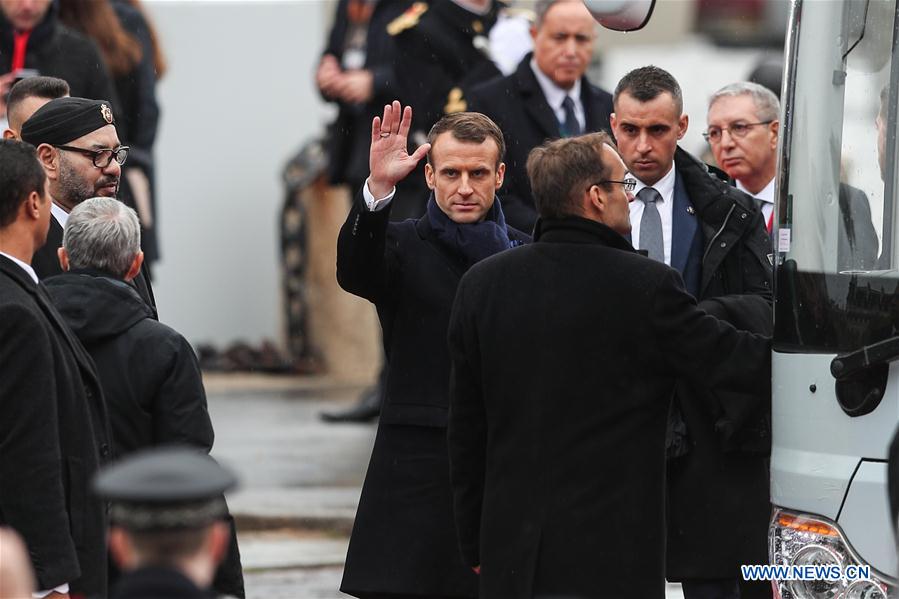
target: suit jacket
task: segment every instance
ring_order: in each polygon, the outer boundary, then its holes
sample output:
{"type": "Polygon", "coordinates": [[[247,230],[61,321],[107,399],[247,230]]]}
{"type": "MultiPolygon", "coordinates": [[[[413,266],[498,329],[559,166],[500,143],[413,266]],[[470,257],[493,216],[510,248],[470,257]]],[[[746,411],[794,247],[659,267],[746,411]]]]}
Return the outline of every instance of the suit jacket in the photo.
{"type": "MultiPolygon", "coordinates": [[[[32,266],[40,280],[65,273],[59,262],[57,250],[62,247],[64,230],[55,217],[51,217],[46,243],[33,255],[32,266]]],[[[155,299],[149,277],[145,275],[146,265],[145,263],[138,274],[130,284],[134,287],[142,299],[152,310],[152,318],[157,319],[155,299]]]]}
{"type": "Polygon", "coordinates": [[[535,244],[497,255],[474,266],[460,281],[448,334],[453,367],[448,435],[455,511],[462,550],[468,565],[481,565],[480,598],[547,596],[663,598],[665,594],[665,432],[668,407],[678,377],[685,377],[711,389],[757,391],[768,385],[770,340],[740,331],[700,311],[675,270],[637,254],[624,238],[601,224],[571,216],[562,220],[538,221],[535,244]],[[743,357],[739,369],[728,358],[735,353],[743,357]]]}
{"type": "MultiPolygon", "coordinates": [[[[377,212],[369,212],[360,191],[338,237],[337,278],[342,289],[372,301],[377,309],[383,332],[383,342],[388,364],[385,398],[380,418],[384,423],[445,427],[448,402],[449,356],[445,342],[450,310],[459,280],[468,267],[464,260],[437,240],[427,215],[420,219],[388,224],[390,207],[377,212]]],[[[510,228],[509,238],[519,244],[529,241],[530,237],[510,228]]]]}
{"type": "MultiPolygon", "coordinates": [[[[547,102],[537,79],[530,65],[533,54],[529,53],[520,63],[514,73],[506,77],[496,78],[472,88],[468,94],[468,109],[485,114],[495,121],[503,132],[506,144],[506,170],[504,183],[499,194],[507,221],[520,230],[531,231],[537,217],[535,205],[526,170],[527,157],[531,150],[548,140],[556,139],[561,136],[557,117],[547,102]]],[[[610,131],[609,117],[613,110],[611,94],[591,83],[584,77],[581,81],[581,101],[585,111],[586,123],[585,132],[610,131]]]]}
{"type": "Polygon", "coordinates": [[[37,286],[26,272],[5,256],[0,257],[0,455],[0,524],[11,526],[21,534],[28,546],[40,589],[49,589],[68,582],[72,593],[103,597],[106,591],[105,507],[89,486],[101,462],[110,458],[109,424],[102,392],[92,361],[53,306],[42,286],[37,286]]]}

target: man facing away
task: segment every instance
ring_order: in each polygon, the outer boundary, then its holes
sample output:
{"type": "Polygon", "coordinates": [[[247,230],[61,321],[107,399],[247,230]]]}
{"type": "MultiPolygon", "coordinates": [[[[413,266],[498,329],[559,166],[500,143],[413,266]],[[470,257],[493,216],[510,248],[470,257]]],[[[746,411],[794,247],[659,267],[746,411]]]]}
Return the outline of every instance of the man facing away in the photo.
{"type": "MultiPolygon", "coordinates": [[[[53,302],[93,359],[108,403],[113,444],[116,456],[121,457],[143,448],[168,444],[189,445],[208,453],[212,448],[214,436],[198,361],[191,346],[182,335],[154,318],[153,312],[129,283],[140,271],[144,255],[140,248],[140,226],[135,211],[116,199],[98,197],[86,200],[73,208],[66,223],[59,257],[64,273],[47,279],[45,284],[53,302]]],[[[215,588],[226,594],[243,595],[243,581],[236,535],[232,532],[231,552],[224,562],[215,588]]],[[[111,581],[119,574],[112,569],[111,581]]]]}
{"type": "Polygon", "coordinates": [[[213,577],[228,548],[228,525],[221,520],[227,512],[223,493],[237,485],[236,477],[203,452],[176,446],[145,449],[123,459],[100,473],[93,484],[97,492],[112,503],[110,510],[110,549],[112,556],[125,573],[111,593],[112,599],[158,599],[162,598],[211,599],[217,596],[211,589],[213,577]]]}
{"type": "Polygon", "coordinates": [[[105,508],[89,491],[90,478],[111,455],[107,415],[101,387],[89,356],[52,305],[30,264],[34,251],[45,243],[50,217],[50,202],[45,175],[31,145],[11,140],[0,140],[0,448],[0,524],[14,528],[26,540],[41,595],[53,598],[106,596],[105,508]]]}
{"type": "Polygon", "coordinates": [[[540,216],[535,229],[535,243],[482,261],[462,278],[453,308],[448,334],[452,364],[449,445],[456,522],[465,563],[480,570],[481,599],[551,597],[661,599],[665,594],[665,436],[669,405],[677,380],[682,377],[714,390],[764,393],[770,389],[770,341],[766,337],[740,332],[699,309],[674,269],[638,254],[624,237],[630,231],[627,189],[634,185],[606,133],[554,141],[533,151],[527,167],[540,216]],[[741,355],[739,366],[727,358],[741,355]]]}
{"type": "MultiPolygon", "coordinates": [[[[760,210],[752,198],[711,174],[708,167],[677,146],[688,127],[680,85],[667,71],[649,65],[627,73],[617,85],[614,95],[615,112],[610,119],[620,152],[630,173],[637,179],[636,198],[630,207],[633,246],[647,251],[649,257],[675,268],[682,276],[686,288],[708,312],[742,329],[771,334],[772,325],[772,273],[770,242],[760,210]]],[[[742,582],[739,565],[767,562],[767,524],[770,517],[768,454],[770,450],[770,406],[758,397],[743,396],[723,403],[719,413],[709,413],[707,392],[685,381],[677,390],[669,420],[668,511],[668,580],[681,581],[686,599],[770,596],[770,584],[742,582]],[[725,521],[731,523],[724,529],[709,523],[725,521]]],[[[731,358],[737,365],[744,357],[737,352],[731,358]]]]}
{"type": "Polygon", "coordinates": [[[596,37],[596,22],[582,2],[571,0],[541,0],[535,5],[536,19],[531,31],[534,47],[533,53],[524,57],[514,74],[475,86],[468,94],[469,109],[486,114],[500,126],[507,139],[507,171],[503,187],[499,194],[508,222],[519,230],[530,231],[537,217],[526,171],[528,153],[546,140],[609,129],[609,117],[612,111],[612,95],[593,84],[584,76],[591,61],[596,37]]]}

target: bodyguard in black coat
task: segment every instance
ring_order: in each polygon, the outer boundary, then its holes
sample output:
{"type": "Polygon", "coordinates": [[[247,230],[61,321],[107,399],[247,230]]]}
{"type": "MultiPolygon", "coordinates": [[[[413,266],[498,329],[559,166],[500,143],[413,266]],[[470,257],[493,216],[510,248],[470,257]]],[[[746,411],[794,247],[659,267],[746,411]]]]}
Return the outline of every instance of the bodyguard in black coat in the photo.
{"type": "MultiPolygon", "coordinates": [[[[618,146],[630,173],[637,179],[636,201],[631,204],[632,238],[636,246],[650,250],[651,220],[644,218],[651,205],[658,223],[657,259],[680,271],[686,290],[700,302],[700,307],[740,328],[770,335],[772,324],[772,261],[770,244],[762,214],[751,197],[714,176],[705,165],[677,146],[688,128],[688,116],[683,113],[681,86],[664,70],[651,66],[635,69],[622,78],[615,90],[615,112],[611,119],[618,146]]],[[[770,584],[741,581],[740,564],[767,563],[767,530],[770,517],[768,458],[771,445],[769,396],[731,396],[727,402],[714,402],[703,388],[685,380],[679,384],[669,421],[668,514],[668,580],[682,582],[685,598],[724,597],[770,597],[770,584]],[[730,522],[726,529],[709,523],[730,522]]],[[[736,353],[731,359],[737,367],[744,357],[736,353]]]]}
{"type": "Polygon", "coordinates": [[[48,226],[50,200],[45,191],[45,177],[31,147],[21,142],[0,141],[0,482],[0,525],[10,526],[22,535],[28,547],[39,589],[49,591],[68,583],[70,593],[103,598],[106,593],[106,520],[104,504],[90,492],[90,479],[102,462],[110,458],[108,420],[102,392],[92,361],[53,306],[28,263],[35,248],[43,243],[48,226]]]}
{"type": "Polygon", "coordinates": [[[531,231],[537,218],[526,170],[528,152],[547,140],[589,132],[610,131],[609,117],[613,109],[611,94],[589,82],[584,75],[592,59],[596,22],[582,3],[558,1],[549,5],[545,13],[538,12],[532,34],[534,38],[534,51],[523,59],[513,74],[473,87],[468,95],[468,109],[486,114],[500,126],[508,143],[506,178],[499,194],[508,223],[520,230],[531,231]],[[565,98],[570,102],[574,122],[566,125],[565,98]]]}
{"type": "Polygon", "coordinates": [[[456,520],[466,564],[479,567],[481,599],[551,597],[660,599],[665,596],[665,433],[669,403],[679,376],[715,390],[760,393],[769,388],[770,340],[738,331],[699,310],[674,269],[637,254],[622,235],[629,231],[628,199],[623,187],[626,168],[603,133],[556,141],[531,156],[529,172],[540,215],[533,245],[490,258],[470,269],[459,285],[448,331],[453,370],[448,438],[456,520]],[[726,360],[735,353],[743,356],[738,369],[726,360]]]}
{"type": "Polygon", "coordinates": [[[410,156],[405,152],[412,111],[407,107],[400,125],[400,104],[396,102],[374,121],[371,151],[371,175],[364,191],[359,194],[338,238],[337,280],[345,290],[374,302],[382,325],[384,345],[389,364],[385,398],[376,439],[352,533],[341,590],[356,597],[477,597],[477,576],[461,562],[453,521],[445,431],[448,405],[449,358],[445,341],[450,309],[459,279],[472,264],[487,256],[527,241],[528,237],[506,226],[500,207],[492,195],[502,182],[502,133],[484,115],[469,113],[453,114],[438,122],[431,135],[430,161],[426,168],[428,185],[433,191],[423,218],[389,224],[391,190],[429,150],[426,144],[410,156]]]}

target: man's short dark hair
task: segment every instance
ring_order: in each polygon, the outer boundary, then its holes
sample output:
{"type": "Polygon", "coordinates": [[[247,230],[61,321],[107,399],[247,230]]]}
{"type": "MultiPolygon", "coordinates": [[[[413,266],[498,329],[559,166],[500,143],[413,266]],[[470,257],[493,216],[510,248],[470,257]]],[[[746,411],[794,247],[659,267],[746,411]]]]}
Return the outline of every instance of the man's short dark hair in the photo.
{"type": "Polygon", "coordinates": [[[68,83],[64,80],[59,78],[46,76],[37,76],[23,79],[16,83],[10,90],[7,102],[7,112],[11,112],[25,99],[34,97],[51,100],[63,97],[70,94],[70,88],[68,83]]]}
{"type": "Polygon", "coordinates": [[[619,82],[614,92],[613,99],[613,104],[617,106],[619,96],[625,92],[640,102],[650,102],[663,93],[669,93],[675,101],[679,116],[683,110],[683,100],[681,88],[675,78],[665,70],[655,66],[651,65],[631,70],[619,82]]]}
{"type": "Polygon", "coordinates": [[[484,142],[488,137],[495,141],[498,149],[496,164],[497,169],[505,154],[505,144],[503,134],[499,127],[486,115],[475,112],[459,112],[444,116],[434,124],[428,135],[428,141],[431,145],[431,150],[428,154],[428,162],[433,164],[432,155],[434,142],[441,133],[450,132],[455,139],[459,141],[480,144],[484,142]]]}
{"type": "Polygon", "coordinates": [[[46,175],[37,157],[35,147],[26,143],[14,140],[0,140],[0,229],[8,226],[15,220],[19,209],[23,202],[35,191],[43,198],[46,175]]]}
{"type": "MultiPolygon", "coordinates": [[[[527,170],[535,202],[539,215],[543,218],[557,218],[582,215],[582,198],[585,190],[592,184],[609,179],[612,166],[603,160],[603,146],[608,145],[615,150],[614,142],[606,132],[598,132],[571,138],[564,138],[549,142],[532,150],[527,161],[527,170]]],[[[608,190],[612,185],[607,183],[602,186],[608,190]]]]}

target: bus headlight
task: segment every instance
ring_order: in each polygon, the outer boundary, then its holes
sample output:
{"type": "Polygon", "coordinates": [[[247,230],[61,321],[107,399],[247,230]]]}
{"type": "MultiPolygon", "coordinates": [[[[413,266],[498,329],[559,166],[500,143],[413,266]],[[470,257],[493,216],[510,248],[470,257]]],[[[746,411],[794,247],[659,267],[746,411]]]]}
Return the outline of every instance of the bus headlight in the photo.
{"type": "Polygon", "coordinates": [[[837,524],[824,518],[780,509],[775,509],[769,532],[769,561],[773,566],[821,567],[825,572],[828,568],[837,569],[844,574],[840,579],[826,578],[819,580],[774,580],[779,596],[783,599],[886,599],[889,593],[899,592],[897,581],[871,568],[869,578],[850,577],[850,573],[858,572],[858,566],[867,566],[851,547],[837,524]]]}

